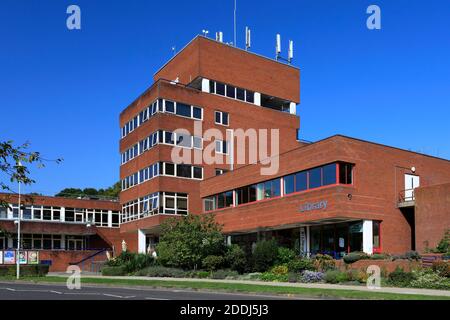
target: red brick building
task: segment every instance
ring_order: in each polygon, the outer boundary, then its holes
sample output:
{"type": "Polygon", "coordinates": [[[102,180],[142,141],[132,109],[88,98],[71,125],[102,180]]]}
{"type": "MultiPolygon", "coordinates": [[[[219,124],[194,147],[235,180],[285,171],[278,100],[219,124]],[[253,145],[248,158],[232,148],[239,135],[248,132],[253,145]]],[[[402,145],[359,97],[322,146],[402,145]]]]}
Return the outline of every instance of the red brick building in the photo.
{"type": "MultiPolygon", "coordinates": [[[[106,251],[113,253],[116,249],[120,251],[122,239],[119,234],[120,220],[120,205],[118,201],[106,200],[76,199],[57,197],[22,195],[21,200],[22,213],[20,227],[21,249],[25,251],[39,251],[39,259],[51,265],[50,271],[65,271],[69,264],[82,262],[86,259],[86,264],[92,261],[106,261],[106,251]]],[[[0,207],[0,252],[17,249],[19,205],[18,195],[1,193],[0,199],[9,204],[7,207],[0,207]]]]}
{"type": "Polygon", "coordinates": [[[446,191],[445,186],[433,188],[427,187],[450,182],[450,161],[342,136],[334,136],[315,143],[300,142],[297,138],[299,118],[295,111],[300,99],[300,71],[296,68],[204,37],[198,36],[154,74],[154,84],[120,114],[122,165],[120,171],[123,189],[120,198],[122,213],[121,233],[135,236],[139,252],[144,252],[146,247],[157,242],[161,222],[168,217],[188,214],[202,214],[215,213],[218,221],[223,224],[228,241],[249,245],[259,239],[275,237],[282,243],[305,253],[324,252],[340,256],[350,251],[364,250],[369,253],[385,251],[397,253],[415,249],[424,250],[424,243],[433,248],[450,224],[450,204],[448,198],[442,197],[437,205],[428,202],[446,191]],[[279,151],[268,141],[268,147],[279,168],[272,176],[261,175],[262,163],[250,163],[250,153],[255,147],[245,139],[245,161],[238,162],[238,129],[245,131],[253,129],[279,129],[279,151]],[[190,168],[172,163],[172,152],[174,147],[187,140],[186,148],[192,148],[190,163],[196,154],[209,153],[208,146],[212,144],[215,155],[223,156],[224,164],[201,162],[190,168]],[[181,141],[171,133],[181,127],[193,133],[199,122],[203,130],[181,141]],[[224,134],[224,145],[205,136],[205,131],[212,128],[224,134]],[[433,204],[433,210],[422,209],[433,204]]]}
{"type": "MultiPolygon", "coordinates": [[[[122,187],[120,202],[49,197],[36,197],[25,203],[22,227],[24,249],[41,249],[41,260],[52,260],[54,270],[64,270],[68,264],[88,258],[94,253],[113,249],[117,255],[125,241],[129,250],[142,253],[158,242],[162,222],[169,217],[181,217],[188,214],[215,214],[217,221],[221,223],[228,243],[237,243],[249,248],[258,240],[272,238],[302,254],[327,253],[339,257],[351,251],[402,253],[411,250],[423,251],[436,245],[450,226],[450,161],[374,143],[338,135],[313,143],[298,140],[300,118],[295,112],[300,100],[300,69],[204,37],[198,36],[154,74],[154,84],[120,113],[121,138],[119,145],[121,159],[120,176],[122,187]],[[178,162],[181,155],[185,162],[178,162]]],[[[11,236],[0,238],[0,250],[14,248],[18,209],[16,196],[2,194],[2,198],[12,205],[10,209],[0,209],[0,228],[11,236]]]]}

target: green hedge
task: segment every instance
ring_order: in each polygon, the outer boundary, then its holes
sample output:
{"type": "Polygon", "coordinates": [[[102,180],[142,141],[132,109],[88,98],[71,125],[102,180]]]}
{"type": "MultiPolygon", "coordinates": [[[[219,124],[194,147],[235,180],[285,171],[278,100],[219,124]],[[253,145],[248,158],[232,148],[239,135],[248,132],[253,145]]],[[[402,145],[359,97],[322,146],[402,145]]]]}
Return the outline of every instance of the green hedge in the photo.
{"type": "Polygon", "coordinates": [[[103,267],[101,271],[103,276],[122,276],[127,275],[126,267],[122,265],[123,266],[107,266],[103,267]]]}
{"type": "MultiPolygon", "coordinates": [[[[20,275],[23,276],[34,276],[41,277],[46,276],[49,271],[49,265],[46,265],[38,264],[36,265],[21,265],[20,268],[20,275]]],[[[1,265],[0,268],[0,276],[16,276],[16,265],[1,265]]]]}

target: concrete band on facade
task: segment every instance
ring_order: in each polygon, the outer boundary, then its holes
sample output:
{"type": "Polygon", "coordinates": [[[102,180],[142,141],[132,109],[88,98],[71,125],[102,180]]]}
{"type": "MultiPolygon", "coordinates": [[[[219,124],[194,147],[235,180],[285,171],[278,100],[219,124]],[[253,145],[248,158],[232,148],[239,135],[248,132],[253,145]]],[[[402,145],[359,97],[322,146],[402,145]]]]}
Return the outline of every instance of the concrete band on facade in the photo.
{"type": "MultiPolygon", "coordinates": [[[[106,250],[119,254],[124,240],[131,252],[145,252],[157,244],[163,221],[171,217],[181,217],[186,214],[214,214],[218,222],[222,224],[227,243],[237,243],[249,249],[259,240],[275,238],[281,245],[293,248],[300,254],[327,253],[339,258],[351,251],[402,253],[411,250],[424,251],[435,246],[450,226],[450,161],[439,158],[339,135],[311,143],[298,139],[300,118],[295,109],[300,100],[300,69],[204,37],[198,36],[154,74],[154,84],[122,111],[119,118],[121,136],[119,150],[121,155],[120,178],[124,186],[118,202],[47,197],[33,197],[36,205],[61,207],[59,221],[24,219],[23,233],[53,235],[61,244],[58,249],[42,250],[46,259],[53,261],[54,269],[62,270],[74,260],[106,250]],[[237,163],[234,139],[229,154],[219,154],[223,164],[194,164],[201,169],[201,179],[176,175],[184,169],[172,165],[172,151],[175,145],[167,142],[165,135],[182,127],[193,133],[200,123],[202,148],[190,148],[193,157],[202,153],[210,142],[202,135],[205,130],[215,128],[224,136],[239,129],[279,129],[279,169],[271,176],[261,175],[262,162],[250,163],[249,148],[247,144],[244,163],[237,163]],[[86,223],[92,210],[103,210],[107,223],[102,217],[99,225],[86,223]],[[62,219],[67,208],[78,208],[81,221],[66,221],[62,219]],[[112,212],[120,213],[119,224],[112,226],[112,212]],[[149,176],[145,169],[154,164],[162,165],[149,176]],[[81,237],[83,245],[68,241],[71,236],[81,237]],[[156,132],[150,146],[148,139],[156,132]]],[[[0,215],[0,228],[12,235],[15,231],[13,211],[9,210],[0,215]]],[[[0,241],[0,251],[13,247],[13,237],[0,241]]],[[[15,196],[2,194],[1,198],[12,204],[17,203],[15,196]]],[[[275,148],[269,141],[268,150],[275,148]]]]}

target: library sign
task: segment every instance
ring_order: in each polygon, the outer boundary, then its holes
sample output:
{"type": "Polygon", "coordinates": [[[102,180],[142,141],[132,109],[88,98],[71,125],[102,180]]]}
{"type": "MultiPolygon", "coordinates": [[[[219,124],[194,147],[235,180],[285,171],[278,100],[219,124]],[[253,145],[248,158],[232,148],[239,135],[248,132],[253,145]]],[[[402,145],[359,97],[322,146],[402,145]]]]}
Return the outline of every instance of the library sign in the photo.
{"type": "Polygon", "coordinates": [[[328,202],[327,200],[323,200],[321,201],[310,203],[306,203],[300,206],[300,212],[306,212],[318,210],[326,209],[328,204],[328,202]]]}

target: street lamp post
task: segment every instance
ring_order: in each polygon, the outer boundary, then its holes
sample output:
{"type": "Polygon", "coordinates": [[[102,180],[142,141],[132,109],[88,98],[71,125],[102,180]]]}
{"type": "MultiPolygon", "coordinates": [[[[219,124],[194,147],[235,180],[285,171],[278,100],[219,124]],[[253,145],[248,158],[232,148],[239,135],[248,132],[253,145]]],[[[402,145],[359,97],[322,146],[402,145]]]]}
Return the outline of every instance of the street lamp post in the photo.
{"type": "MultiPolygon", "coordinates": [[[[20,275],[20,244],[21,220],[22,211],[21,208],[21,183],[19,179],[18,184],[18,228],[17,241],[16,262],[16,278],[19,279],[20,275]]],[[[21,162],[19,161],[17,165],[22,166],[21,162]]]]}

